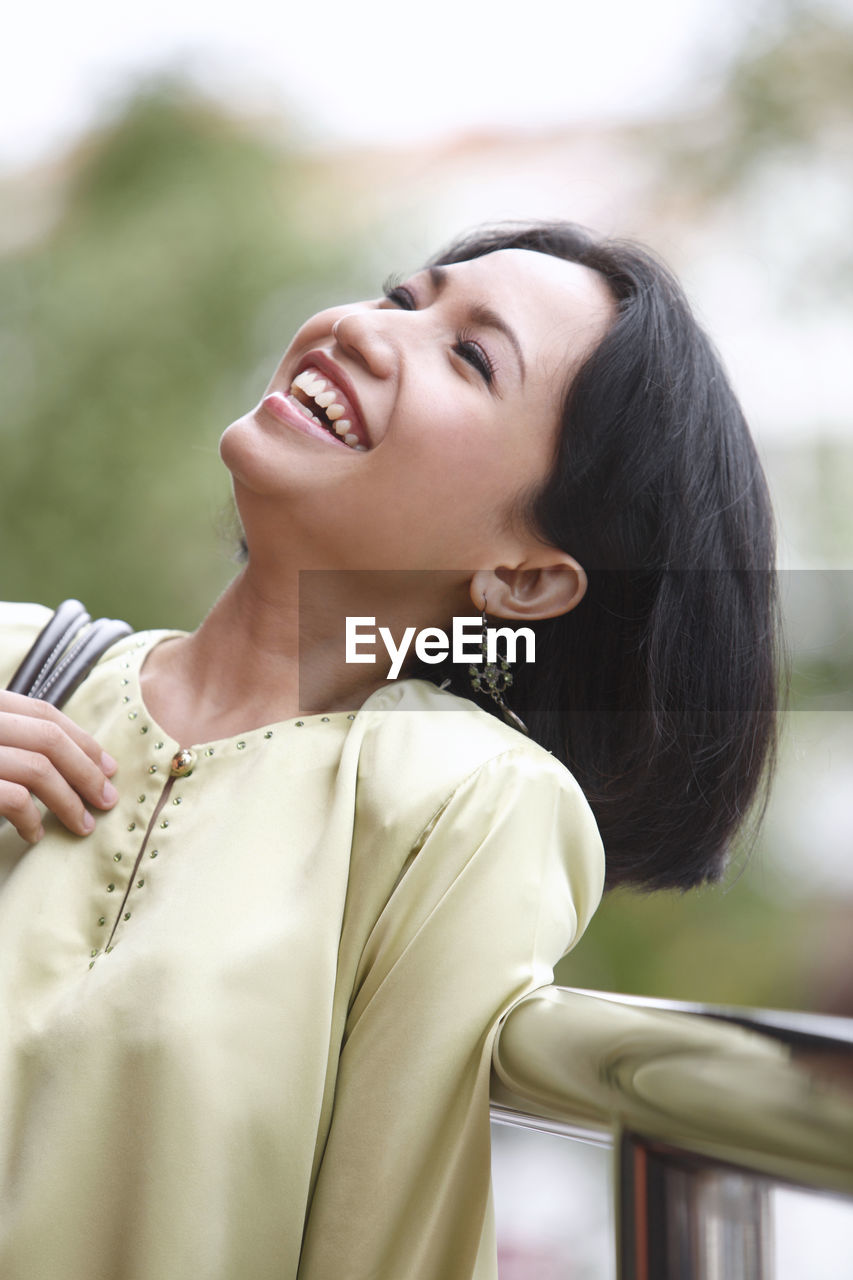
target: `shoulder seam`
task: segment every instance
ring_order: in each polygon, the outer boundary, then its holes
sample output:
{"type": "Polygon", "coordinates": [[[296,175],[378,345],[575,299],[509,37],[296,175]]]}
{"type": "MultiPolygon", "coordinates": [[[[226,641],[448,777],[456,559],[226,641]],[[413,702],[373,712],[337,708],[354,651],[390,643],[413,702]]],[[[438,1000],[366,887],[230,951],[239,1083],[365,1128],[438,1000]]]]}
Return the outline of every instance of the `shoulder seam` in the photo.
{"type": "MultiPolygon", "coordinates": [[[[467,786],[486,768],[513,755],[527,755],[527,747],[522,744],[514,744],[481,761],[454,785],[452,789],[437,806],[412,843],[409,856],[418,853],[443,813],[462,789],[467,786]]],[[[541,752],[551,764],[555,765],[567,775],[575,784],[580,789],[572,774],[544,748],[540,748],[541,752]]]]}

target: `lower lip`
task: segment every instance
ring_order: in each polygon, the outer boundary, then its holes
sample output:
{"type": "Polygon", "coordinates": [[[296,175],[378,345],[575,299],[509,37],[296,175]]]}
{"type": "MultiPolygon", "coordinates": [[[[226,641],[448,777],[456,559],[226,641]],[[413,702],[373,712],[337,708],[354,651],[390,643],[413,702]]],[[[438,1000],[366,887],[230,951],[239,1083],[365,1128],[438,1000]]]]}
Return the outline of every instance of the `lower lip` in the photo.
{"type": "Polygon", "coordinates": [[[259,407],[264,409],[278,421],[292,427],[309,436],[352,452],[350,448],[318,423],[308,417],[296,407],[292,400],[276,392],[268,395],[262,400],[259,407]]]}

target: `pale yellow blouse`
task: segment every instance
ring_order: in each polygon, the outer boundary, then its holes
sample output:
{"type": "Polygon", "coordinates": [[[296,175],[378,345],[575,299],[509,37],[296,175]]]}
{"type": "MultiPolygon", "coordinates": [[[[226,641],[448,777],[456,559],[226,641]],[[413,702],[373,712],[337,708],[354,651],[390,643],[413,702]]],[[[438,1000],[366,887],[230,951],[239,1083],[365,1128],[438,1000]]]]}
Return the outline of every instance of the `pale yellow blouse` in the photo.
{"type": "MultiPolygon", "coordinates": [[[[142,701],[138,674],[147,652],[170,632],[147,632],[117,644],[64,708],[118,760],[119,802],[87,839],[73,836],[48,815],[43,841],[29,848],[7,824],[0,833],[0,1276],[12,1280],[494,1280],[496,1267],[491,1210],[488,1104],[491,1050],[498,1021],[515,1001],[552,978],[552,964],[580,937],[602,894],[603,854],[593,817],[575,781],[547,752],[470,703],[414,679],[378,691],[356,712],[294,719],[196,747],[190,776],[171,778],[170,762],[179,745],[158,728],[142,701]]],[[[4,686],[49,613],[37,605],[0,606],[0,686],[4,686]]]]}

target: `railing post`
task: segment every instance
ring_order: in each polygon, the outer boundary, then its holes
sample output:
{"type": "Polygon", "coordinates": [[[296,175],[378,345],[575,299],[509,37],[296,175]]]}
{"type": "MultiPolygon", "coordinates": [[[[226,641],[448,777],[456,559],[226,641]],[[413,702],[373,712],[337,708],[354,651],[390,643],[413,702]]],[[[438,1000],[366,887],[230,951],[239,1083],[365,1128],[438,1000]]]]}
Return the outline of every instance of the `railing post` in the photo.
{"type": "Polygon", "coordinates": [[[619,1280],[772,1280],[775,1273],[770,1183],[753,1173],[624,1133],[619,1142],[617,1200],[619,1280]]]}

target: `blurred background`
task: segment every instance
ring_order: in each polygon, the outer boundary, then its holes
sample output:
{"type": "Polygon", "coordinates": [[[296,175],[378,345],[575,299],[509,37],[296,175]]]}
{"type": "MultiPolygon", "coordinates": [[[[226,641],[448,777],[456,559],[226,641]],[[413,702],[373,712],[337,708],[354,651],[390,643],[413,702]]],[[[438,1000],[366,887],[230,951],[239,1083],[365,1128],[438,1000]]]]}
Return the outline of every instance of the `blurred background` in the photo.
{"type": "MultiPolygon", "coordinates": [[[[122,8],[81,0],[73,6],[16,7],[0,55],[0,568],[2,597],[55,603],[69,595],[139,626],[193,627],[234,571],[234,522],[216,442],[224,426],[256,402],[292,331],[311,312],[328,303],[376,295],[389,271],[407,272],[463,227],[511,217],[566,217],[647,241],[673,265],[722,352],[751,420],[777,506],[793,681],[776,788],[758,841],[741,843],[725,885],[691,895],[610,895],[578,948],[559,965],[558,982],[685,999],[853,1013],[853,0],[618,0],[595,7],[572,0],[409,7],[383,0],[310,6],[181,2],[122,8]]],[[[506,1174],[502,1276],[605,1275],[578,1253],[557,1272],[509,1222],[521,1192],[506,1174]]],[[[591,1221],[578,1193],[579,1221],[591,1221]]]]}

